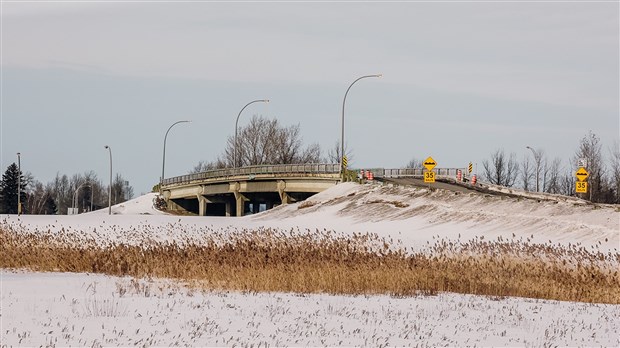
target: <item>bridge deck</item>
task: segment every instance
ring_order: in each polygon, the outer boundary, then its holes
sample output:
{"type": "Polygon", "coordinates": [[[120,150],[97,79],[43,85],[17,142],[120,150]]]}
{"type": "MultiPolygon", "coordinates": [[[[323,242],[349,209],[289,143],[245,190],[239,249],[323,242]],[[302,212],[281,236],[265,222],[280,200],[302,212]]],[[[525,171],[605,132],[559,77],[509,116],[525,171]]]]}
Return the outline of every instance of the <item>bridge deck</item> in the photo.
{"type": "MultiPolygon", "coordinates": [[[[284,165],[267,165],[220,169],[174,177],[163,180],[161,189],[170,209],[185,210],[202,215],[208,214],[210,209],[216,209],[220,214],[241,216],[250,211],[258,212],[260,206],[265,206],[267,210],[278,204],[284,204],[305,199],[311,195],[327,189],[340,181],[340,164],[286,164],[284,165]]],[[[394,180],[407,180],[415,182],[424,175],[424,170],[415,168],[392,169],[376,168],[371,170],[377,179],[394,180]]],[[[463,174],[465,169],[451,168],[435,168],[435,172],[439,180],[449,178],[455,178],[459,169],[463,174]]],[[[437,185],[447,185],[438,182],[437,185]]]]}

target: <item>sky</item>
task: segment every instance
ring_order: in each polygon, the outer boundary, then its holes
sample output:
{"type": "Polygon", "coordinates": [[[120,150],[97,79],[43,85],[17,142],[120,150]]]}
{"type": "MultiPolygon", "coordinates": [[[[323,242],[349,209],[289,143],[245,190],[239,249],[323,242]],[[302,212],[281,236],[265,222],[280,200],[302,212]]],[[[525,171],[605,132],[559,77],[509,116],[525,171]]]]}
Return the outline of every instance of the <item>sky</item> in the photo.
{"type": "Polygon", "coordinates": [[[226,139],[234,134],[235,119],[243,106],[254,99],[270,99],[271,103],[255,103],[245,109],[238,123],[242,126],[255,114],[278,119],[283,126],[299,125],[304,144],[318,143],[325,153],[339,140],[343,97],[349,85],[360,76],[381,73],[384,77],[359,80],[347,95],[345,111],[345,143],[353,152],[350,167],[403,168],[412,158],[423,159],[431,155],[440,167],[464,167],[472,161],[481,173],[482,162],[498,149],[516,153],[519,160],[532,155],[526,145],[543,151],[550,159],[558,157],[568,169],[580,139],[591,131],[601,138],[604,154],[618,143],[620,130],[619,45],[619,2],[288,2],[173,2],[1,1],[1,76],[0,167],[3,171],[21,155],[21,168],[45,184],[58,173],[71,175],[93,170],[105,184],[109,170],[109,157],[104,145],[112,147],[113,172],[122,174],[138,194],[150,191],[161,175],[164,136],[168,127],[178,120],[193,120],[174,127],[167,136],[165,177],[187,174],[199,161],[214,161],[224,150],[226,139]]]}

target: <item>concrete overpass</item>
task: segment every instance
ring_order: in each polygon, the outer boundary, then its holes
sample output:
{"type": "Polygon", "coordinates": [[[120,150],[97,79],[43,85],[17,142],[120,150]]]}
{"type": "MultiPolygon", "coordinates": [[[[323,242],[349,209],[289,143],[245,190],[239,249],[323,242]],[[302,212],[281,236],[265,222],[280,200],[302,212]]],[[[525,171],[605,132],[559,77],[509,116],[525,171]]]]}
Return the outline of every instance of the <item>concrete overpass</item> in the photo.
{"type": "Polygon", "coordinates": [[[162,191],[168,210],[188,212],[197,215],[242,216],[248,213],[255,213],[279,205],[306,199],[310,196],[336,185],[339,181],[339,164],[290,164],[288,165],[268,165],[221,169],[169,178],[163,181],[162,191]]]}
{"type": "MultiPolygon", "coordinates": [[[[242,216],[248,213],[254,213],[272,208],[277,205],[303,200],[335,185],[340,181],[339,164],[289,164],[285,165],[266,165],[221,169],[169,178],[163,181],[162,191],[168,210],[183,212],[197,215],[242,216]]],[[[423,169],[406,168],[394,169],[375,168],[370,169],[378,180],[404,184],[422,185],[423,169]]],[[[438,183],[433,185],[438,188],[464,190],[463,186],[456,183],[457,171],[464,173],[465,169],[455,168],[436,168],[438,183]]]]}

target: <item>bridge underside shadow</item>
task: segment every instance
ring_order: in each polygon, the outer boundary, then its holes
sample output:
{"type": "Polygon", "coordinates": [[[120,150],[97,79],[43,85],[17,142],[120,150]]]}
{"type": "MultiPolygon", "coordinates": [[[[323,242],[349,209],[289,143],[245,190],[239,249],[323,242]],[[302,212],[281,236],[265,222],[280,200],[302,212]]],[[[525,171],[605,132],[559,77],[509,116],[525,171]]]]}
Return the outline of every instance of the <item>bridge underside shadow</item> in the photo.
{"type": "Polygon", "coordinates": [[[192,215],[207,216],[243,216],[257,213],[268,210],[280,205],[304,200],[315,194],[314,192],[294,192],[284,193],[284,200],[279,192],[260,192],[258,193],[249,193],[237,194],[233,193],[216,195],[210,196],[198,195],[194,197],[188,197],[172,199],[168,200],[168,209],[174,211],[181,212],[192,215]]]}

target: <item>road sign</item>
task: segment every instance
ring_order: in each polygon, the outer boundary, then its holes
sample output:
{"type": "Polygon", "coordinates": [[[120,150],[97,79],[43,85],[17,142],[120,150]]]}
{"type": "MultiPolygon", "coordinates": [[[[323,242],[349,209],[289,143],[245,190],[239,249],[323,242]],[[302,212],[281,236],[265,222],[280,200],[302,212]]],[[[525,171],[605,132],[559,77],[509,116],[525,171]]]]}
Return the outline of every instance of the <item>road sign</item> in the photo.
{"type": "Polygon", "coordinates": [[[473,170],[473,166],[472,162],[469,162],[468,169],[469,174],[471,174],[473,170]]]}
{"type": "Polygon", "coordinates": [[[435,172],[429,171],[424,173],[424,182],[427,183],[434,183],[435,181],[435,172]]]}
{"type": "Polygon", "coordinates": [[[344,155],[342,159],[342,164],[343,168],[345,168],[346,169],[348,164],[347,159],[346,155],[345,157],[344,155]]]}
{"type": "Polygon", "coordinates": [[[576,182],[576,187],[575,191],[578,193],[587,193],[588,184],[589,183],[580,181],[581,182],[576,182]]]}
{"type": "Polygon", "coordinates": [[[589,175],[588,171],[583,167],[581,167],[576,171],[575,175],[580,182],[582,182],[586,180],[589,175]]]}
{"type": "Polygon", "coordinates": [[[432,171],[433,169],[437,164],[433,158],[429,156],[424,162],[423,164],[425,168],[429,171],[432,171]]]}
{"type": "Polygon", "coordinates": [[[585,167],[583,168],[587,167],[587,158],[579,158],[577,164],[578,167],[585,167]]]}

